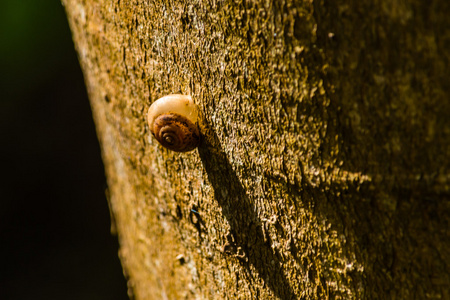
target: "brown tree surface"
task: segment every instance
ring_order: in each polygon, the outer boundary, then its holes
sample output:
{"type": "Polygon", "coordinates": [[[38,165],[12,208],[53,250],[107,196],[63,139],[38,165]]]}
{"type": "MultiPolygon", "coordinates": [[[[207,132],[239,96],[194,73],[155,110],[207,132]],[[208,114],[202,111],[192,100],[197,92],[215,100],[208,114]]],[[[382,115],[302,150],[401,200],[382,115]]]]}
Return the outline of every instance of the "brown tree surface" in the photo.
{"type": "Polygon", "coordinates": [[[450,210],[450,121],[449,81],[450,13],[449,0],[371,1],[349,0],[328,1],[226,0],[64,0],[75,43],[84,72],[107,172],[111,207],[121,245],[120,256],[129,281],[130,293],[143,299],[450,299],[450,239],[449,232],[450,210]],[[192,152],[181,154],[162,148],[149,133],[146,117],[148,106],[159,97],[176,92],[192,95],[203,116],[202,145],[192,152]]]}

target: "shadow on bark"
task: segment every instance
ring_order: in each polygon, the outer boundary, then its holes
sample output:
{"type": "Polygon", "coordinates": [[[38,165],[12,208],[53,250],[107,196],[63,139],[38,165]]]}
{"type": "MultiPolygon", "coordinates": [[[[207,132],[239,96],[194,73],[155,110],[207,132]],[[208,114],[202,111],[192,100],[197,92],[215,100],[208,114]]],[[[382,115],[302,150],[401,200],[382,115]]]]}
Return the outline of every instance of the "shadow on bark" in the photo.
{"type": "MultiPolygon", "coordinates": [[[[284,274],[282,263],[279,258],[280,254],[271,247],[271,242],[270,237],[264,235],[261,226],[261,222],[257,214],[255,206],[246,194],[245,190],[232,168],[220,146],[220,142],[216,134],[211,130],[207,130],[208,134],[206,139],[202,141],[202,145],[198,149],[201,159],[210,181],[214,189],[215,197],[221,207],[224,214],[230,224],[231,230],[227,238],[228,240],[223,249],[224,254],[236,257],[240,263],[247,271],[247,276],[254,282],[252,275],[251,264],[256,269],[261,279],[266,283],[278,298],[285,299],[295,299],[297,298],[289,283],[289,281],[284,274]]],[[[256,292],[256,298],[260,297],[257,290],[256,292]]]]}

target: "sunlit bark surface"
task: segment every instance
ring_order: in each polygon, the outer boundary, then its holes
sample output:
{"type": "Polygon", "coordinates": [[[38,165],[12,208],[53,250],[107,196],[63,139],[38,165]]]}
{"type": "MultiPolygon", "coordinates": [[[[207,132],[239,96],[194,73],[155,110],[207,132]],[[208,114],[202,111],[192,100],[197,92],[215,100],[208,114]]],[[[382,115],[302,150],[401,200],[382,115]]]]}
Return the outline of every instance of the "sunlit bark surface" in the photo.
{"type": "Polygon", "coordinates": [[[129,281],[130,292],[139,299],[450,299],[449,173],[450,115],[449,87],[450,11],[448,1],[358,1],[213,1],[63,0],[84,73],[105,162],[111,206],[121,246],[120,256],[129,281]],[[202,143],[198,149],[181,155],[162,148],[149,133],[146,116],[149,105],[158,98],[171,93],[191,94],[202,115],[202,143]]]}

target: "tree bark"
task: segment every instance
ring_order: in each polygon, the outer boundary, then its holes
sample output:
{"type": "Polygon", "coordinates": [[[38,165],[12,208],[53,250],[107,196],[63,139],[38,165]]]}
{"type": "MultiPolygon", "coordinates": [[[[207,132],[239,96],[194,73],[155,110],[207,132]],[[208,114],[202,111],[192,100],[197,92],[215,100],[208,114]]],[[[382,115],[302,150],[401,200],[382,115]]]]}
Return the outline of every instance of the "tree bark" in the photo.
{"type": "Polygon", "coordinates": [[[84,74],[101,144],[108,182],[111,210],[114,216],[121,247],[120,254],[131,292],[139,299],[450,299],[450,198],[449,154],[450,150],[450,109],[448,75],[450,55],[450,3],[446,0],[429,1],[355,0],[329,1],[279,1],[63,0],[84,74]],[[159,97],[176,92],[191,95],[203,114],[202,143],[195,151],[182,154],[163,149],[149,133],[146,116],[149,105],[159,97]]]}

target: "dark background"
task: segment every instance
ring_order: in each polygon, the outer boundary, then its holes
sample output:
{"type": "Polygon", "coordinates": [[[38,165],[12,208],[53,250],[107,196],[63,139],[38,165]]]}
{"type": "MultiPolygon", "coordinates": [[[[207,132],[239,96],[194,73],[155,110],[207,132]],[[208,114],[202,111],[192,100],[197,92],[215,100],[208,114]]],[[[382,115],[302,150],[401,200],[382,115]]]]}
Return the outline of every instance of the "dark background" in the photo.
{"type": "Polygon", "coordinates": [[[0,299],[127,299],[126,284],[119,261],[117,237],[110,234],[110,218],[105,194],[106,182],[97,139],[85,87],[63,7],[58,0],[0,0],[0,115],[1,159],[0,198],[0,299]]]}

